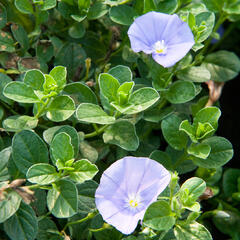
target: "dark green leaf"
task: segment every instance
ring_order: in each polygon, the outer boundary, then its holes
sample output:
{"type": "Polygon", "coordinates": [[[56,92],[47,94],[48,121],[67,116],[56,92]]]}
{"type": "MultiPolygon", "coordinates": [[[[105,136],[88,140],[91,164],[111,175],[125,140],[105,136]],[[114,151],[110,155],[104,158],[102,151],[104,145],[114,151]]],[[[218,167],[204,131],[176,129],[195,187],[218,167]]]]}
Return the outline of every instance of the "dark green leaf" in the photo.
{"type": "Polygon", "coordinates": [[[8,33],[1,30],[0,31],[0,51],[13,52],[15,51],[14,41],[11,35],[8,33]]]}

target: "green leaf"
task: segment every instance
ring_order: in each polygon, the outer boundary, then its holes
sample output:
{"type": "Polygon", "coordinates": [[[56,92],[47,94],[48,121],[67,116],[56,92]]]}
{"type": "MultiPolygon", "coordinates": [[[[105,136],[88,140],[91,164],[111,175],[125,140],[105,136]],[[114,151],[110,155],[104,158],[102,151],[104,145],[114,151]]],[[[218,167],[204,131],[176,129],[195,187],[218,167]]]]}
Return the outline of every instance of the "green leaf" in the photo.
{"type": "Polygon", "coordinates": [[[71,143],[71,137],[66,133],[63,132],[56,134],[52,141],[50,145],[50,149],[52,158],[52,160],[55,165],[58,164],[58,161],[62,162],[64,164],[69,160],[73,159],[74,157],[74,151],[73,147],[71,143]]]}
{"type": "Polygon", "coordinates": [[[107,5],[101,2],[95,2],[89,9],[88,13],[87,14],[87,18],[90,20],[94,20],[99,18],[103,16],[108,12],[108,8],[107,5]]]}
{"type": "Polygon", "coordinates": [[[78,183],[81,183],[87,180],[89,180],[93,178],[96,174],[98,171],[98,169],[96,165],[91,163],[90,161],[83,159],[75,162],[72,167],[74,168],[74,172],[70,172],[69,176],[71,179],[72,180],[78,183]]]}
{"type": "Polygon", "coordinates": [[[195,87],[193,83],[189,81],[184,81],[180,80],[173,83],[166,92],[166,99],[170,102],[174,104],[178,104],[187,102],[193,99],[196,95],[196,91],[195,87]]]}
{"type": "Polygon", "coordinates": [[[186,134],[181,131],[179,131],[179,125],[181,124],[181,120],[177,115],[173,114],[168,117],[164,119],[163,120],[161,124],[162,132],[165,139],[174,149],[179,150],[183,149],[187,144],[187,140],[188,141],[186,134]]]}
{"type": "Polygon", "coordinates": [[[199,35],[195,40],[199,43],[200,43],[206,40],[211,34],[213,30],[213,28],[215,24],[215,16],[213,12],[202,12],[198,14],[197,14],[195,18],[196,20],[196,24],[198,27],[198,31],[201,26],[204,26],[205,28],[202,32],[198,33],[199,35]]]}
{"type": "Polygon", "coordinates": [[[117,79],[112,76],[111,75],[106,73],[103,73],[99,75],[99,85],[101,93],[110,101],[108,102],[117,101],[117,91],[120,85],[117,79]]]}
{"type": "Polygon", "coordinates": [[[111,116],[110,116],[105,112],[103,110],[100,106],[90,103],[84,103],[80,104],[76,111],[76,116],[79,121],[89,123],[106,124],[110,124],[115,122],[115,118],[111,116]]]}
{"type": "Polygon", "coordinates": [[[75,185],[77,186],[78,194],[78,212],[81,213],[87,214],[90,212],[91,212],[96,209],[95,202],[95,192],[98,186],[98,185],[95,181],[91,180],[75,185]]]}
{"type": "Polygon", "coordinates": [[[206,82],[210,80],[211,79],[211,75],[207,68],[203,66],[191,66],[193,67],[184,68],[183,70],[179,71],[178,70],[177,76],[179,79],[194,82],[206,82]]]}
{"type": "Polygon", "coordinates": [[[97,104],[97,100],[96,96],[92,90],[89,87],[82,83],[78,82],[77,83],[73,83],[67,84],[63,90],[63,91],[73,99],[76,105],[78,105],[81,103],[90,103],[97,104]]]}
{"type": "Polygon", "coordinates": [[[12,146],[12,156],[15,163],[18,168],[21,172],[25,174],[30,167],[35,164],[40,163],[48,163],[49,161],[48,154],[48,150],[46,145],[43,141],[37,134],[32,131],[28,130],[23,130],[15,135],[13,139],[12,146]]]}
{"type": "Polygon", "coordinates": [[[112,68],[107,72],[111,75],[118,80],[119,83],[122,84],[126,82],[131,82],[132,80],[132,73],[130,68],[126,66],[120,65],[117,66],[112,68]]]}
{"type": "Polygon", "coordinates": [[[151,106],[156,102],[158,101],[160,97],[158,93],[155,89],[148,87],[144,87],[146,88],[141,88],[133,92],[130,96],[128,103],[130,106],[126,108],[127,109],[122,112],[125,114],[133,114],[144,111],[145,110],[151,106]]]}
{"type": "Polygon", "coordinates": [[[51,70],[49,74],[56,82],[59,89],[63,89],[66,83],[67,72],[66,67],[60,66],[56,66],[58,67],[55,67],[51,70]]]}
{"type": "Polygon", "coordinates": [[[113,7],[110,9],[109,14],[111,20],[116,23],[123,25],[127,25],[127,26],[131,25],[134,19],[137,15],[137,14],[132,7],[125,5],[118,5],[120,6],[113,7]]]}
{"type": "Polygon", "coordinates": [[[134,82],[126,82],[124,83],[119,87],[117,91],[118,103],[121,106],[127,104],[127,103],[129,99],[129,97],[132,92],[134,86],[134,82]]]}
{"type": "Polygon", "coordinates": [[[89,0],[78,0],[78,4],[79,10],[83,11],[81,12],[86,11],[87,13],[89,6],[90,8],[90,5],[91,1],[89,0]]]}
{"type": "Polygon", "coordinates": [[[49,93],[54,90],[56,90],[57,86],[57,82],[55,81],[53,77],[47,74],[43,75],[45,76],[45,81],[43,85],[43,88],[45,93],[49,93]]]}
{"type": "Polygon", "coordinates": [[[57,172],[56,171],[55,167],[52,166],[52,165],[44,163],[38,163],[40,164],[35,164],[28,169],[26,176],[28,181],[32,183],[36,183],[42,185],[46,185],[51,183],[54,182],[59,179],[59,176],[57,172]]]}
{"type": "Polygon", "coordinates": [[[199,144],[192,144],[187,150],[188,154],[189,154],[202,159],[206,159],[209,155],[211,150],[211,147],[207,144],[201,143],[199,144]]]}
{"type": "Polygon", "coordinates": [[[34,211],[33,211],[32,207],[31,207],[23,202],[22,202],[19,209],[18,210],[15,214],[4,223],[4,229],[9,237],[12,239],[25,240],[34,240],[37,234],[38,230],[38,225],[37,218],[34,211]]]}
{"type": "Polygon", "coordinates": [[[23,103],[35,103],[40,101],[36,94],[35,94],[33,89],[26,84],[22,82],[9,82],[5,87],[3,91],[4,96],[9,98],[15,101],[23,103]]]}
{"type": "Polygon", "coordinates": [[[1,18],[0,25],[0,29],[2,29],[5,25],[7,22],[7,12],[5,7],[0,2],[0,20],[1,18]]]}
{"type": "Polygon", "coordinates": [[[36,55],[39,60],[46,63],[50,61],[52,58],[54,54],[54,47],[52,43],[50,42],[38,42],[36,50],[36,55]]]}
{"type": "Polygon", "coordinates": [[[210,11],[217,12],[221,12],[223,4],[224,4],[224,2],[217,0],[203,0],[203,2],[210,11]]]}
{"type": "Polygon", "coordinates": [[[237,239],[240,237],[238,237],[240,233],[240,217],[238,213],[231,211],[224,210],[226,211],[219,210],[215,210],[212,219],[214,223],[218,230],[225,234],[227,234],[231,236],[232,238],[230,239],[237,239]]]}
{"type": "Polygon", "coordinates": [[[144,0],[143,3],[143,13],[146,13],[152,11],[156,11],[156,5],[154,0],[144,0]]]}
{"type": "Polygon", "coordinates": [[[179,130],[184,132],[190,137],[191,141],[197,143],[195,142],[199,142],[198,141],[196,137],[196,131],[195,131],[196,129],[190,124],[188,120],[183,120],[185,121],[182,121],[179,127],[179,130]]]}
{"type": "Polygon", "coordinates": [[[181,198],[184,204],[188,205],[194,203],[204,192],[206,188],[206,184],[205,181],[197,177],[192,177],[183,183],[179,191],[180,197],[187,189],[187,195],[185,199],[183,198],[181,198]]]}
{"type": "Polygon", "coordinates": [[[17,132],[22,130],[26,130],[33,129],[37,126],[38,122],[38,119],[36,119],[33,117],[23,115],[21,116],[15,115],[17,116],[11,116],[3,121],[3,128],[8,131],[13,132],[17,132]]]}
{"type": "Polygon", "coordinates": [[[75,109],[75,105],[73,100],[68,96],[57,96],[51,103],[48,108],[46,115],[50,120],[56,122],[60,122],[65,120],[69,118],[74,113],[75,109]]]}
{"type": "MultiPolygon", "coordinates": [[[[4,222],[12,216],[18,209],[20,205],[22,199],[20,195],[16,192],[13,190],[9,190],[5,196],[5,191],[3,196],[4,196],[3,200],[0,201],[0,207],[1,211],[0,218],[0,223],[2,223],[4,222]]],[[[7,185],[7,182],[6,183],[7,185]]]]}
{"type": "Polygon", "coordinates": [[[67,67],[67,73],[69,78],[72,79],[76,73],[77,68],[84,63],[84,59],[86,58],[86,54],[84,50],[79,44],[67,42],[60,48],[55,57],[55,65],[57,66],[59,65],[67,67]]]}
{"type": "Polygon", "coordinates": [[[41,71],[36,69],[34,69],[26,72],[24,78],[24,83],[28,85],[30,87],[35,90],[43,90],[43,85],[45,81],[45,77],[41,71]]]}
{"type": "Polygon", "coordinates": [[[60,237],[60,234],[56,225],[50,218],[46,217],[38,221],[38,234],[36,238],[38,240],[64,240],[64,239],[60,237]]]}
{"type": "Polygon", "coordinates": [[[188,239],[195,240],[212,240],[211,234],[209,232],[204,226],[196,222],[194,222],[188,225],[176,225],[174,229],[174,233],[177,240],[190,240],[188,239]]]}
{"type": "Polygon", "coordinates": [[[15,52],[14,40],[13,40],[12,36],[8,33],[4,31],[0,30],[0,51],[11,52],[15,52]]]}
{"type": "Polygon", "coordinates": [[[80,21],[80,23],[78,22],[76,23],[75,23],[70,27],[68,32],[71,37],[74,38],[79,39],[77,38],[82,38],[85,34],[86,31],[84,26],[80,21]]]}
{"type": "Polygon", "coordinates": [[[16,40],[21,46],[23,49],[25,53],[26,49],[27,51],[29,47],[29,41],[27,33],[23,27],[23,26],[15,24],[14,22],[11,26],[11,30],[13,34],[13,35],[16,40]]]}
{"type": "Polygon", "coordinates": [[[216,130],[218,126],[218,120],[221,114],[221,111],[216,107],[206,107],[197,112],[197,113],[195,117],[194,116],[193,126],[196,127],[198,123],[207,123],[211,124],[212,127],[216,130]]]}
{"type": "Polygon", "coordinates": [[[56,0],[45,0],[40,6],[41,11],[46,11],[55,7],[57,2],[56,0]]]}
{"type": "Polygon", "coordinates": [[[223,187],[224,195],[228,198],[232,197],[232,194],[239,191],[238,186],[238,178],[240,178],[240,169],[236,169],[230,168],[226,170],[223,175],[223,187]]]}
{"type": "Polygon", "coordinates": [[[175,223],[175,217],[173,216],[172,215],[171,207],[170,207],[168,202],[162,200],[153,203],[149,206],[144,216],[144,220],[143,221],[146,226],[158,231],[166,231],[172,228],[175,223]]]}
{"type": "Polygon", "coordinates": [[[8,98],[3,95],[3,90],[6,85],[11,82],[12,82],[12,79],[7,75],[0,73],[0,100],[10,105],[14,102],[12,100],[8,98]]]}
{"type": "Polygon", "coordinates": [[[205,123],[198,122],[196,128],[196,137],[199,141],[200,140],[207,137],[208,136],[212,135],[215,130],[210,123],[207,122],[205,123]]]}
{"type": "Polygon", "coordinates": [[[215,137],[207,138],[208,139],[202,141],[202,143],[207,144],[211,147],[211,151],[207,159],[202,159],[194,157],[193,158],[193,162],[198,166],[205,168],[217,168],[224,165],[226,163],[232,158],[233,154],[232,144],[226,139],[222,137],[221,137],[213,136],[215,137]]]}
{"type": "Polygon", "coordinates": [[[28,14],[32,14],[34,13],[32,4],[30,0],[15,0],[15,5],[18,10],[23,13],[28,14]]]}
{"type": "Polygon", "coordinates": [[[3,181],[5,181],[9,179],[10,177],[8,173],[8,163],[11,153],[11,147],[10,147],[3,149],[0,153],[0,182],[3,181]]]}
{"type": "Polygon", "coordinates": [[[206,57],[204,60],[203,65],[204,66],[210,71],[211,75],[211,80],[215,81],[216,82],[224,82],[232,79],[236,77],[240,71],[240,61],[237,55],[236,55],[232,52],[222,50],[215,52],[208,55],[206,57]]]}
{"type": "Polygon", "coordinates": [[[171,14],[175,12],[177,10],[178,6],[178,1],[176,0],[167,0],[163,1],[160,1],[157,5],[157,11],[159,11],[163,13],[171,14]]]}
{"type": "Polygon", "coordinates": [[[98,159],[98,151],[93,147],[86,141],[81,141],[79,147],[81,155],[81,157],[89,160],[90,162],[95,163],[98,159]]]}
{"type": "Polygon", "coordinates": [[[170,156],[165,152],[158,150],[154,150],[156,151],[153,151],[149,157],[151,159],[155,160],[161,164],[166,168],[169,170],[172,170],[172,162],[170,156]]]}
{"type": "Polygon", "coordinates": [[[135,126],[130,122],[126,120],[119,120],[113,124],[108,127],[103,135],[103,139],[105,143],[113,144],[118,146],[128,151],[134,151],[138,148],[139,144],[139,140],[136,134],[135,126]]]}
{"type": "Polygon", "coordinates": [[[47,205],[49,210],[55,217],[60,218],[67,218],[72,216],[76,214],[77,212],[78,207],[77,196],[77,189],[75,185],[71,181],[65,180],[62,179],[56,183],[56,186],[52,189],[48,191],[47,200],[47,205]]]}

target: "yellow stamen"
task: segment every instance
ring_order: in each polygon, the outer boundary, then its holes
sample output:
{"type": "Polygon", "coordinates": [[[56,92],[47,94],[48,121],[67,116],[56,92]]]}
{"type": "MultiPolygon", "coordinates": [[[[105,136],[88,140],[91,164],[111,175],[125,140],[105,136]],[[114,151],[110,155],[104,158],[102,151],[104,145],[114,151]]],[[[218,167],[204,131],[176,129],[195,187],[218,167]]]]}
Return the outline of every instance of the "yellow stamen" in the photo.
{"type": "Polygon", "coordinates": [[[130,200],[129,202],[130,206],[136,208],[138,206],[138,202],[134,200],[130,200]]]}

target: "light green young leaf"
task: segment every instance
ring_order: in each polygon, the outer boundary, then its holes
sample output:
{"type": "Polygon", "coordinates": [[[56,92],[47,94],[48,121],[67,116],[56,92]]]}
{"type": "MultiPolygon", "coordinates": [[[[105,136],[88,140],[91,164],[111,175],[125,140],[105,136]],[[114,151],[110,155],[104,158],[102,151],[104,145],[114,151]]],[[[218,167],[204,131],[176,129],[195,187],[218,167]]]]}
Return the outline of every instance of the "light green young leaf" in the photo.
{"type": "Polygon", "coordinates": [[[23,115],[21,116],[15,115],[17,116],[11,116],[3,121],[3,128],[8,131],[13,132],[17,132],[22,130],[26,130],[33,129],[37,126],[38,122],[38,119],[36,119],[33,117],[23,115]]]}
{"type": "Polygon", "coordinates": [[[122,111],[125,114],[133,114],[144,111],[145,110],[151,106],[156,102],[158,101],[160,97],[158,93],[155,89],[148,87],[144,87],[146,88],[141,88],[133,92],[130,96],[128,103],[129,107],[125,108],[127,109],[122,111]]]}
{"type": "Polygon", "coordinates": [[[128,151],[134,151],[138,148],[139,144],[139,140],[136,134],[135,126],[130,122],[126,120],[119,120],[113,124],[108,127],[103,135],[103,139],[105,143],[114,144],[128,151]]]}
{"type": "Polygon", "coordinates": [[[4,229],[7,234],[11,239],[26,240],[34,240],[37,234],[38,230],[38,223],[36,215],[31,206],[26,204],[22,202],[19,209],[18,210],[14,215],[5,222],[4,223],[4,229]]]}
{"type": "Polygon", "coordinates": [[[200,140],[207,137],[208,136],[212,135],[215,130],[210,123],[206,122],[204,123],[198,122],[196,128],[196,137],[199,141],[200,140]]]}
{"type": "Polygon", "coordinates": [[[23,13],[28,14],[33,14],[33,7],[31,1],[27,0],[15,0],[15,5],[18,10],[23,13]]]}
{"type": "Polygon", "coordinates": [[[106,73],[103,73],[99,75],[99,85],[101,93],[110,101],[108,102],[112,102],[117,100],[117,91],[120,85],[117,79],[115,78],[111,75],[106,73]]]}
{"type": "Polygon", "coordinates": [[[43,73],[40,70],[34,69],[26,72],[24,78],[24,83],[28,85],[30,87],[35,90],[39,90],[42,91],[43,89],[43,85],[45,81],[45,77],[43,73]]]}
{"type": "Polygon", "coordinates": [[[71,143],[71,138],[67,133],[63,132],[56,134],[52,141],[50,145],[50,148],[52,160],[55,165],[57,164],[57,161],[61,161],[63,164],[69,160],[73,159],[74,157],[74,151],[73,147],[71,143]]]}
{"type": "Polygon", "coordinates": [[[46,11],[55,7],[57,2],[56,0],[45,0],[40,6],[41,11],[46,11]]]}
{"type": "Polygon", "coordinates": [[[5,87],[3,91],[4,96],[18,102],[25,103],[35,103],[40,101],[39,99],[32,88],[26,84],[22,82],[9,82],[5,87]]]}
{"type": "Polygon", "coordinates": [[[72,116],[75,110],[75,106],[74,102],[71,97],[67,96],[57,96],[51,103],[48,108],[46,115],[50,120],[55,122],[59,122],[63,121],[67,119],[72,116]]]}
{"type": "Polygon", "coordinates": [[[134,86],[134,82],[127,82],[123,83],[118,89],[117,92],[118,102],[120,106],[126,104],[128,101],[130,95],[132,91],[134,86]]]}
{"type": "Polygon", "coordinates": [[[57,172],[56,171],[55,167],[52,166],[52,165],[44,163],[38,163],[40,164],[35,164],[29,168],[26,174],[27,180],[32,183],[36,183],[42,185],[46,185],[56,181],[59,179],[59,176],[57,172]]]}
{"type": "Polygon", "coordinates": [[[76,111],[76,116],[79,121],[89,123],[105,124],[109,124],[114,123],[115,119],[114,117],[110,116],[105,112],[103,110],[100,106],[90,103],[84,103],[80,104],[76,111]]]}
{"type": "Polygon", "coordinates": [[[188,120],[183,120],[185,121],[182,121],[179,127],[179,130],[185,132],[190,138],[192,142],[198,142],[197,137],[196,139],[196,134],[195,129],[189,122],[188,120]]]}
{"type": "Polygon", "coordinates": [[[67,72],[66,67],[61,66],[57,66],[55,67],[51,70],[49,74],[56,82],[59,89],[63,89],[66,83],[67,72]]]}
{"type": "Polygon", "coordinates": [[[173,216],[172,215],[171,207],[170,207],[168,202],[162,200],[153,203],[149,206],[144,216],[144,220],[143,221],[144,225],[145,225],[155,230],[160,231],[166,231],[172,228],[172,227],[175,223],[175,217],[173,216]]]}
{"type": "Polygon", "coordinates": [[[77,189],[75,185],[75,184],[70,181],[62,179],[62,180],[58,181],[52,189],[48,191],[47,200],[47,205],[49,210],[55,217],[60,218],[67,218],[72,216],[76,214],[77,212],[78,207],[77,194],[77,189]]]}
{"type": "Polygon", "coordinates": [[[76,161],[73,165],[74,171],[72,172],[70,172],[69,177],[74,181],[78,183],[81,183],[87,180],[89,180],[93,178],[96,174],[98,171],[98,169],[96,165],[91,163],[90,161],[83,159],[82,160],[76,161]]]}
{"type": "Polygon", "coordinates": [[[199,144],[192,144],[187,150],[188,154],[189,154],[202,159],[206,159],[209,155],[211,150],[211,147],[207,144],[201,143],[199,144]]]}

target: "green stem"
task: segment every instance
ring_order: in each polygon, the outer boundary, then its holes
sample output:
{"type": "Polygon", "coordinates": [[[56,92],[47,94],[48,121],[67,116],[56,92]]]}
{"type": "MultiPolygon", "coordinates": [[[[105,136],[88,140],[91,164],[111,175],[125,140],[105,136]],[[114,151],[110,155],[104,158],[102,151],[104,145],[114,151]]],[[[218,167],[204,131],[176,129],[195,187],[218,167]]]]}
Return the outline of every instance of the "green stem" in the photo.
{"type": "Polygon", "coordinates": [[[37,120],[39,118],[42,113],[46,110],[47,106],[49,103],[51,99],[52,98],[48,98],[46,101],[45,103],[44,101],[42,108],[40,108],[36,115],[34,116],[37,120]]]}
{"type": "Polygon", "coordinates": [[[62,231],[64,231],[70,226],[75,224],[79,224],[88,220],[92,219],[96,214],[96,212],[91,212],[93,213],[89,213],[86,217],[76,221],[70,222],[67,223],[64,227],[62,231]]]}
{"type": "Polygon", "coordinates": [[[95,131],[91,133],[85,135],[84,137],[85,139],[88,138],[94,137],[98,135],[99,135],[104,132],[104,130],[110,125],[106,125],[98,129],[98,131],[95,131]]]}
{"type": "Polygon", "coordinates": [[[12,114],[17,115],[21,115],[15,111],[7,104],[2,101],[0,102],[3,107],[9,110],[12,114]]]}

